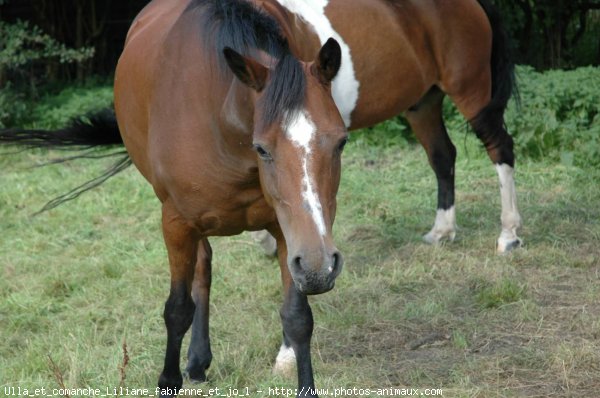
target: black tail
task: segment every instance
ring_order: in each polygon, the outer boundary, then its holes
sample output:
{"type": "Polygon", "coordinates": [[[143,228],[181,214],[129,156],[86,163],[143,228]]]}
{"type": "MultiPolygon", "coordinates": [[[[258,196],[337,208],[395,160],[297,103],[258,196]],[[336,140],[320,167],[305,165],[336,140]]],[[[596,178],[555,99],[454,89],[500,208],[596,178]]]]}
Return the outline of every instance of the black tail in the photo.
{"type": "Polygon", "coordinates": [[[27,148],[44,148],[64,150],[76,150],[85,151],[75,155],[55,160],[48,163],[55,163],[86,158],[100,158],[112,156],[120,156],[118,161],[101,175],[48,202],[37,214],[53,208],[64,202],[75,199],[81,194],[98,186],[108,179],[131,165],[131,160],[125,149],[121,148],[114,152],[98,154],[91,152],[99,148],[109,148],[117,146],[122,147],[123,141],[119,131],[114,112],[111,108],[96,113],[74,119],[66,128],[55,130],[32,130],[14,129],[0,130],[0,145],[9,145],[27,148]]]}
{"type": "Polygon", "coordinates": [[[504,120],[504,115],[509,99],[515,95],[519,107],[518,92],[515,75],[515,66],[512,59],[508,36],[502,25],[501,17],[498,11],[489,0],[477,0],[485,12],[491,25],[493,38],[490,64],[491,68],[492,87],[491,100],[477,115],[474,119],[470,121],[475,132],[489,152],[493,150],[492,160],[497,163],[504,163],[514,167],[513,139],[506,131],[504,120]]]}
{"type": "Polygon", "coordinates": [[[515,67],[510,46],[510,41],[503,25],[500,13],[491,3],[489,0],[477,0],[487,15],[492,29],[493,38],[491,60],[492,82],[492,103],[503,110],[505,109],[509,100],[514,93],[518,99],[518,92],[515,75],[515,67]]]}
{"type": "Polygon", "coordinates": [[[15,145],[28,148],[79,149],[85,149],[96,147],[118,145],[122,145],[123,143],[116,120],[114,112],[111,108],[108,108],[93,114],[77,118],[71,121],[69,125],[65,128],[53,131],[47,130],[32,130],[14,129],[0,130],[0,144],[9,145],[15,145]]]}

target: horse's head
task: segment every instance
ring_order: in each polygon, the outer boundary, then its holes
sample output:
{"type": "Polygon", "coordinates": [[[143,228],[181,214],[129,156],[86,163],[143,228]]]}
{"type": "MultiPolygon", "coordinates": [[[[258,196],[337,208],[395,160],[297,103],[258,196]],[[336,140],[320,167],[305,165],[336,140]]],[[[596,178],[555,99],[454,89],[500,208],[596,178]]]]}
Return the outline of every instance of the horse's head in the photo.
{"type": "Polygon", "coordinates": [[[339,70],[341,63],[341,52],[339,44],[331,38],[320,50],[315,60],[307,63],[298,61],[290,53],[280,59],[274,67],[270,68],[252,59],[243,57],[229,48],[224,53],[230,68],[241,81],[256,91],[253,141],[259,161],[259,172],[264,194],[268,201],[274,208],[287,245],[288,254],[287,263],[296,287],[305,294],[317,294],[333,289],[335,279],[342,270],[343,259],[332,240],[332,227],[336,210],[336,195],[340,180],[341,154],[347,139],[347,130],[331,95],[331,82],[339,70]]]}

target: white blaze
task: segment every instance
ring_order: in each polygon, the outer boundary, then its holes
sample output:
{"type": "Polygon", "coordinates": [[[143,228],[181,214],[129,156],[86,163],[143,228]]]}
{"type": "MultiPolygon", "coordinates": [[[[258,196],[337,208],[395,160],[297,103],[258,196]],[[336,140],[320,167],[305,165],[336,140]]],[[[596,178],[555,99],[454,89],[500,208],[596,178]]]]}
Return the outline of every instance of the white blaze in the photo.
{"type": "Polygon", "coordinates": [[[316,133],[316,127],[305,111],[300,111],[291,121],[288,126],[284,126],[288,138],[298,147],[302,149],[302,169],[303,173],[302,184],[302,193],[303,199],[308,206],[318,231],[322,237],[326,234],[326,229],[321,204],[314,188],[313,179],[310,173],[309,162],[311,158],[311,144],[316,133]]]}
{"type": "Polygon", "coordinates": [[[355,108],[358,100],[360,85],[356,77],[349,46],[343,39],[334,29],[331,23],[325,14],[325,9],[330,0],[276,0],[283,6],[300,17],[309,24],[311,25],[317,34],[322,46],[329,38],[333,37],[340,45],[342,52],[342,61],[340,70],[333,82],[332,89],[332,93],[334,100],[345,123],[346,127],[350,127],[351,123],[351,115],[355,108]]]}

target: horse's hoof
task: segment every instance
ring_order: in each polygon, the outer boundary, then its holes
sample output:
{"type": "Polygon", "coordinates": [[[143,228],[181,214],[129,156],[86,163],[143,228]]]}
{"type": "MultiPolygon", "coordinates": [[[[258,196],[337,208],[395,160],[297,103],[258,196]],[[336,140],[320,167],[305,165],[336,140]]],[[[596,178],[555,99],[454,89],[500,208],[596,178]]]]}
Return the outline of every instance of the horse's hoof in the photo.
{"type": "Polygon", "coordinates": [[[498,239],[497,244],[497,253],[500,254],[506,254],[511,252],[516,249],[520,248],[523,244],[522,239],[518,238],[518,237],[514,239],[503,239],[502,237],[498,239]]]}
{"type": "Polygon", "coordinates": [[[197,384],[204,383],[208,380],[204,371],[194,371],[187,369],[183,372],[183,375],[184,379],[193,384],[197,384]]]}
{"type": "Polygon", "coordinates": [[[423,241],[428,244],[433,245],[437,245],[447,241],[448,242],[453,242],[456,235],[456,231],[449,231],[445,233],[441,233],[433,230],[423,236],[423,241]]]}
{"type": "Polygon", "coordinates": [[[160,392],[159,397],[162,398],[176,398],[177,396],[177,389],[169,388],[160,388],[160,392]]]}

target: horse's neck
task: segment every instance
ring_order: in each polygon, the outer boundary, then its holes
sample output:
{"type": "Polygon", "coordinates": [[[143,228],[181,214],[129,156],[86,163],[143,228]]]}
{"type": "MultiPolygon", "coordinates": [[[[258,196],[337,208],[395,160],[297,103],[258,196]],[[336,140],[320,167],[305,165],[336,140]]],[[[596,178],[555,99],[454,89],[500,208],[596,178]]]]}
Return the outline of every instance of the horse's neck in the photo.
{"type": "Polygon", "coordinates": [[[231,83],[220,113],[219,118],[220,129],[224,137],[228,141],[232,141],[233,145],[239,145],[240,140],[252,142],[252,138],[254,119],[254,94],[250,88],[246,86],[234,77],[231,83]]]}
{"type": "Polygon", "coordinates": [[[284,7],[276,0],[255,0],[255,3],[273,17],[278,23],[283,34],[287,39],[291,52],[300,60],[307,62],[312,61],[316,55],[321,45],[318,37],[314,29],[301,18],[284,7]]]}

